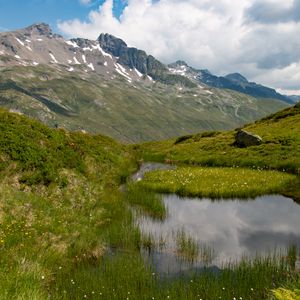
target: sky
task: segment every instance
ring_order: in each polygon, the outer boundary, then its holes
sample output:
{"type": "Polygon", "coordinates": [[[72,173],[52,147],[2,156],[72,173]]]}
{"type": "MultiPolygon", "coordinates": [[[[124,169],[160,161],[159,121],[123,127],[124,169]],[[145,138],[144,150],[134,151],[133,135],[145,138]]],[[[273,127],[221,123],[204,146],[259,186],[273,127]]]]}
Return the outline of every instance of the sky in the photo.
{"type": "Polygon", "coordinates": [[[68,38],[73,37],[81,37],[96,39],[102,32],[112,34],[121,38],[130,46],[140,48],[153,55],[164,63],[170,63],[177,60],[185,60],[189,65],[201,69],[208,69],[213,73],[219,75],[235,72],[239,72],[252,81],[275,88],[280,92],[288,94],[300,94],[300,0],[121,0],[0,0],[0,30],[3,31],[26,27],[36,22],[46,22],[57,32],[68,38]]]}

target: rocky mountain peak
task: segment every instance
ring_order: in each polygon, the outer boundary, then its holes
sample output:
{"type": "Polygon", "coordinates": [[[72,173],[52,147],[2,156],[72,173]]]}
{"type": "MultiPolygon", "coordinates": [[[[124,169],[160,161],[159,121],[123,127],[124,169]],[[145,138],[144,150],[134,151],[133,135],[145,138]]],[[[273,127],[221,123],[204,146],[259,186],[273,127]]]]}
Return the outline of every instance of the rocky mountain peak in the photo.
{"type": "Polygon", "coordinates": [[[48,24],[44,23],[37,23],[30,26],[25,29],[29,34],[34,35],[38,35],[51,36],[53,34],[52,31],[51,27],[48,24]]]}
{"type": "Polygon", "coordinates": [[[183,67],[183,66],[185,67],[189,67],[187,63],[185,61],[181,60],[177,60],[177,61],[168,65],[171,69],[172,68],[183,67]]]}
{"type": "Polygon", "coordinates": [[[248,81],[245,77],[238,73],[232,73],[227,75],[224,77],[232,81],[242,83],[242,82],[247,83],[248,83],[248,81]]]}
{"type": "Polygon", "coordinates": [[[103,50],[107,51],[108,52],[117,57],[119,57],[122,50],[127,48],[127,44],[121,39],[109,34],[104,34],[102,33],[99,37],[98,39],[99,43],[103,50]]]}
{"type": "Polygon", "coordinates": [[[81,38],[74,38],[70,40],[75,43],[77,43],[75,44],[81,48],[90,47],[93,43],[92,41],[87,39],[81,38]]]}
{"type": "Polygon", "coordinates": [[[128,67],[132,69],[136,69],[142,74],[146,74],[156,78],[157,75],[166,70],[166,68],[160,61],[156,60],[153,56],[149,55],[144,51],[133,47],[128,47],[126,43],[122,39],[114,37],[113,35],[103,33],[99,36],[98,41],[102,49],[107,52],[111,54],[117,58],[117,62],[122,65],[128,67]]]}

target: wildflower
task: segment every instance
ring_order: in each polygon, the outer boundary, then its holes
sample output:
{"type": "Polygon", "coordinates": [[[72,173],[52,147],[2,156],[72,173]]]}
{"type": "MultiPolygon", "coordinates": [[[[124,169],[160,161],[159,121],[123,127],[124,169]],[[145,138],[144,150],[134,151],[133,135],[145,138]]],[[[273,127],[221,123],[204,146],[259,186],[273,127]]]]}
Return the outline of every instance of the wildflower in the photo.
{"type": "Polygon", "coordinates": [[[44,274],[43,276],[42,274],[41,279],[43,279],[44,281],[45,277],[44,274]]]}

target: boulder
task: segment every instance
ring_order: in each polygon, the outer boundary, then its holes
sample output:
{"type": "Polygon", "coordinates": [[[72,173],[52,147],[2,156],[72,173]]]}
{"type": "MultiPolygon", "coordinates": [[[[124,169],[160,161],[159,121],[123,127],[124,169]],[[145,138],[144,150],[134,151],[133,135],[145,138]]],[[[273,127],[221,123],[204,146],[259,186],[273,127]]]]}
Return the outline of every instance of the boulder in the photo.
{"type": "Polygon", "coordinates": [[[238,130],[235,137],[235,145],[241,148],[245,147],[254,146],[260,145],[262,142],[262,138],[259,136],[243,130],[238,130]]]}

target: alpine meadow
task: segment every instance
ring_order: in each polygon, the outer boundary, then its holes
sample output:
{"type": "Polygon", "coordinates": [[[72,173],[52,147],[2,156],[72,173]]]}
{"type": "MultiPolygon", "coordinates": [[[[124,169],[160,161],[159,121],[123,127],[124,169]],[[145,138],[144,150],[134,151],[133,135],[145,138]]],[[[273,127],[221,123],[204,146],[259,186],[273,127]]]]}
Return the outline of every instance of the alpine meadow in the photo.
{"type": "Polygon", "coordinates": [[[56,1],[40,3],[30,0],[17,4],[0,2],[0,133],[0,300],[77,300],[81,299],[126,300],[300,300],[300,128],[299,45],[294,39],[299,30],[298,5],[295,0],[285,4],[274,1],[182,1],[172,0],[144,1],[56,1]],[[24,26],[21,10],[33,24],[24,26]]]}

